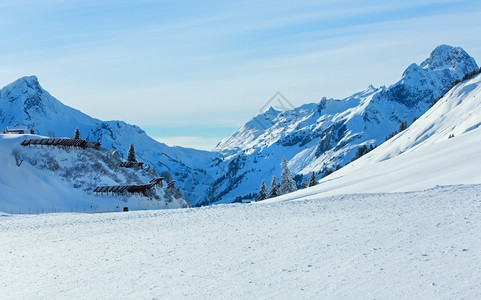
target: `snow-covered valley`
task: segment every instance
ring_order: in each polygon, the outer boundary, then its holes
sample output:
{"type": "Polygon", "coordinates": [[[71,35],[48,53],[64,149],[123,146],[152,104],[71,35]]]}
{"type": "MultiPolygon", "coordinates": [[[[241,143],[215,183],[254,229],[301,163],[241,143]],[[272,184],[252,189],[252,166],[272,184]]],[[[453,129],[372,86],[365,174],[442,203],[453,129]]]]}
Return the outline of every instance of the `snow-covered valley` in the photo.
{"type": "MultiPolygon", "coordinates": [[[[323,99],[317,104],[308,104],[287,112],[270,110],[258,116],[220,144],[216,152],[167,147],[150,139],[140,128],[120,122],[101,122],[66,107],[40,88],[36,78],[24,78],[0,91],[4,124],[19,111],[12,106],[19,104],[28,112],[17,119],[25,123],[38,113],[38,108],[50,106],[57,110],[80,118],[64,122],[66,136],[78,121],[88,130],[87,138],[103,143],[99,149],[21,144],[24,139],[42,139],[47,137],[33,134],[0,134],[0,230],[0,294],[2,298],[54,299],[81,298],[119,299],[210,298],[274,299],[375,298],[459,298],[476,299],[481,297],[481,171],[481,76],[473,59],[458,48],[442,47],[442,61],[434,54],[419,66],[414,64],[407,69],[401,81],[387,88],[370,89],[342,100],[323,99]],[[315,172],[332,163],[342,163],[343,167],[320,180],[317,185],[263,201],[247,204],[222,204],[203,207],[168,210],[158,209],[188,207],[186,201],[174,185],[155,187],[155,198],[145,194],[95,194],[95,186],[141,185],[158,176],[157,170],[168,169],[181,178],[182,189],[199,203],[231,203],[235,196],[256,193],[260,183],[279,173],[282,156],[288,157],[282,165],[296,173],[315,172]],[[110,148],[125,152],[131,138],[139,145],[139,157],[153,168],[127,169],[120,167],[123,157],[111,152],[110,148]],[[401,121],[414,117],[413,121],[384,141],[386,134],[396,129],[401,121]],[[355,151],[373,144],[377,145],[353,161],[355,151]],[[118,212],[125,206],[145,211],[118,212]],[[110,212],[96,215],[93,211],[110,212]]],[[[55,120],[46,118],[48,122],[39,127],[41,133],[55,124],[55,120]]]]}
{"type": "Polygon", "coordinates": [[[416,298],[420,299],[453,298],[475,299],[481,297],[481,235],[481,185],[466,185],[430,189],[425,191],[387,194],[355,194],[296,201],[285,201],[274,203],[236,204],[179,210],[94,214],[0,215],[0,287],[2,298],[42,298],[55,299],[78,298],[114,299],[123,298],[166,298],[211,299],[240,298],[285,299],[302,298],[331,299],[416,298]]]}

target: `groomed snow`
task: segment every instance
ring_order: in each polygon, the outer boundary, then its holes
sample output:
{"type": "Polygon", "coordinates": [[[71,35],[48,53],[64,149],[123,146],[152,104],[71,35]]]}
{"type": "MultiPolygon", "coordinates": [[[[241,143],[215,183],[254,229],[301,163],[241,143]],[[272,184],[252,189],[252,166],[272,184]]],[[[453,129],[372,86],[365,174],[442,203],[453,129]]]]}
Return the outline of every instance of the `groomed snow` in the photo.
{"type": "Polygon", "coordinates": [[[263,299],[388,298],[481,298],[481,185],[454,186],[413,193],[373,194],[358,194],[311,200],[268,203],[225,205],[195,209],[98,214],[0,215],[0,287],[2,298],[68,299],[73,298],[137,298],[246,299],[259,298],[263,299]]]}

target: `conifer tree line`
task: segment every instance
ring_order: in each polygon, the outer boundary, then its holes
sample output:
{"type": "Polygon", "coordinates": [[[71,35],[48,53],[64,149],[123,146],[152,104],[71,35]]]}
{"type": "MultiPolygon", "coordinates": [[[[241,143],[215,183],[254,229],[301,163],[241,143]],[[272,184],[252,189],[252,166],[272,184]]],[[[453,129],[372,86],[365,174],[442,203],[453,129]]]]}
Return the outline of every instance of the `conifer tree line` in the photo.
{"type": "MultiPolygon", "coordinates": [[[[278,187],[276,176],[273,176],[271,182],[270,187],[268,192],[264,179],[262,180],[257,197],[257,201],[261,201],[266,199],[275,197],[293,192],[297,190],[297,186],[295,181],[292,175],[289,170],[287,161],[284,156],[281,165],[282,169],[281,174],[281,179],[278,187]]],[[[305,188],[310,187],[317,185],[317,179],[314,171],[310,174],[309,183],[305,177],[304,177],[302,181],[301,188],[305,188]]]]}

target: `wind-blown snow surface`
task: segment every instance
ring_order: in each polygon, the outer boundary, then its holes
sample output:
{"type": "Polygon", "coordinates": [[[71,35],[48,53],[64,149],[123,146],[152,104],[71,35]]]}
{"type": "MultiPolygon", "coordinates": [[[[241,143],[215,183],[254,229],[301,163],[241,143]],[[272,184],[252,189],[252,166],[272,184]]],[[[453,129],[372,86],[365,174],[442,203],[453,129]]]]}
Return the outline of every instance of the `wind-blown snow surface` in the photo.
{"type": "Polygon", "coordinates": [[[343,298],[369,299],[402,298],[432,299],[437,298],[462,298],[473,299],[481,297],[481,186],[454,186],[413,193],[381,194],[358,194],[311,200],[268,203],[225,205],[196,209],[100,214],[0,215],[0,287],[2,298],[42,298],[46,299],[91,298],[189,298],[193,299],[240,298],[310,299],[343,298]]]}

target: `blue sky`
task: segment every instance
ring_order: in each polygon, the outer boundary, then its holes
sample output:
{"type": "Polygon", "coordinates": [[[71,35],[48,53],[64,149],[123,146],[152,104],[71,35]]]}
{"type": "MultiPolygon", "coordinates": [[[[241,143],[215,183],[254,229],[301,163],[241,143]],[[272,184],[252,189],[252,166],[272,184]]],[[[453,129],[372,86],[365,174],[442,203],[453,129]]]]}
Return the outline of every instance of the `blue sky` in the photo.
{"type": "Polygon", "coordinates": [[[0,87],[26,75],[37,75],[43,87],[64,103],[95,117],[106,120],[117,119],[141,126],[153,137],[168,144],[208,149],[253,117],[276,92],[280,91],[295,105],[318,101],[322,97],[342,98],[365,88],[370,84],[377,86],[391,84],[398,80],[406,67],[413,62],[421,63],[439,43],[462,47],[477,60],[481,62],[481,1],[274,1],[78,1],[52,0],[38,1],[20,0],[0,3],[0,87]]]}

